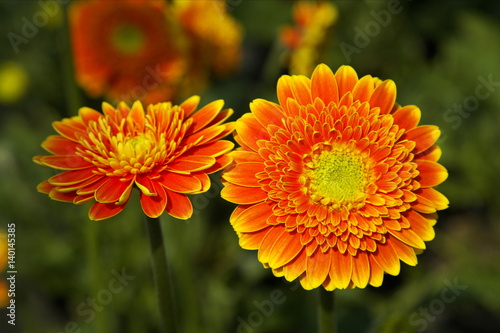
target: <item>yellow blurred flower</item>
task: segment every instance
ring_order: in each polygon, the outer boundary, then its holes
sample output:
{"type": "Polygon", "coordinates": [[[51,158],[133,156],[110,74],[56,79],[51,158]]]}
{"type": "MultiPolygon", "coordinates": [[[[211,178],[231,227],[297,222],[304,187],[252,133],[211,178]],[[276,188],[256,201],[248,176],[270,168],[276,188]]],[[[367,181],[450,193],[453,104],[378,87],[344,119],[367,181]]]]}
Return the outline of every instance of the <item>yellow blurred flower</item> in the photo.
{"type": "Polygon", "coordinates": [[[293,13],[294,25],[288,25],[282,28],[279,35],[280,42],[289,50],[289,54],[287,58],[287,63],[291,74],[306,75],[310,75],[319,61],[321,50],[327,42],[327,37],[329,30],[337,20],[338,15],[338,11],[336,7],[333,3],[325,1],[297,1],[294,6],[293,13]]]}
{"type": "Polygon", "coordinates": [[[0,103],[7,104],[13,103],[19,100],[25,93],[27,89],[29,81],[27,74],[24,68],[20,65],[14,62],[8,61],[0,64],[0,103]]]}

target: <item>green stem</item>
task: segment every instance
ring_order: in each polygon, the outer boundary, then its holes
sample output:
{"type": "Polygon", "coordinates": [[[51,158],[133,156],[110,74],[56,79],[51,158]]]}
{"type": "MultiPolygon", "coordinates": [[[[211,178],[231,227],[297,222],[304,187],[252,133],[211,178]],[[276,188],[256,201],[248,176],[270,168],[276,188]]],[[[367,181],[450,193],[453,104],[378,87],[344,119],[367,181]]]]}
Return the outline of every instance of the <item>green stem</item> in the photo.
{"type": "Polygon", "coordinates": [[[335,311],[334,302],[334,291],[327,291],[321,287],[319,289],[319,297],[318,320],[318,333],[337,333],[337,327],[335,311]]]}
{"type": "MultiPolygon", "coordinates": [[[[86,228],[86,248],[87,260],[89,267],[89,273],[90,277],[89,280],[91,284],[91,295],[97,295],[102,288],[100,277],[101,277],[101,271],[99,263],[98,238],[97,221],[89,221],[86,228]]],[[[107,324],[106,311],[101,311],[96,315],[94,324],[94,328],[96,333],[103,333],[107,332],[107,324]]]]}
{"type": "Polygon", "coordinates": [[[157,293],[159,309],[160,319],[162,323],[162,331],[170,333],[179,332],[178,328],[177,328],[175,303],[171,276],[168,265],[161,227],[160,220],[146,216],[145,221],[151,248],[153,277],[157,293]]]}

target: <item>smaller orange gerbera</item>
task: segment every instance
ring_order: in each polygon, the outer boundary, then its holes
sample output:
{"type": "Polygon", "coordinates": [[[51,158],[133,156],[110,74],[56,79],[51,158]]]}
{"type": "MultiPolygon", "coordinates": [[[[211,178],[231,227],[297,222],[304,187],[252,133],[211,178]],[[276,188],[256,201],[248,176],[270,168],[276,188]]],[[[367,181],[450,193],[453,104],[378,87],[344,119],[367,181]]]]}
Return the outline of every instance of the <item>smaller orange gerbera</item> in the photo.
{"type": "Polygon", "coordinates": [[[314,69],[314,65],[318,62],[321,49],[325,44],[328,31],[336,21],[338,14],[336,7],[332,3],[325,1],[297,1],[293,8],[294,25],[288,25],[283,27],[280,32],[279,37],[282,44],[290,50],[288,60],[288,64],[291,74],[310,75],[314,69]]]}
{"type": "Polygon", "coordinates": [[[105,95],[111,100],[133,101],[138,99],[147,104],[168,100],[172,98],[185,66],[181,51],[178,44],[179,34],[175,33],[166,11],[168,7],[166,1],[144,0],[125,0],[121,1],[92,0],[88,1],[78,1],[71,4],[70,21],[76,80],[91,96],[105,95]]]}
{"type": "Polygon", "coordinates": [[[193,96],[178,106],[169,103],[150,104],[145,112],[140,102],[135,102],[131,108],[122,102],[115,108],[104,102],[102,106],[103,114],[87,107],[81,108],[78,116],[54,122],[53,126],[60,135],[49,136],[41,146],[54,155],[33,157],[37,164],[64,171],[39,184],[38,190],[55,200],[80,204],[95,201],[89,213],[90,220],[101,220],[111,217],[122,211],[129,199],[133,187],[140,189],[140,199],[143,210],[150,217],[158,217],[165,211],[176,218],[186,219],[191,216],[193,209],[187,195],[205,192],[210,188],[209,174],[220,170],[232,161],[226,154],[233,148],[233,143],[221,139],[233,131],[234,123],[222,123],[233,113],[231,109],[222,110],[224,102],[220,100],[212,102],[195,112],[199,102],[199,96],[193,96]]]}

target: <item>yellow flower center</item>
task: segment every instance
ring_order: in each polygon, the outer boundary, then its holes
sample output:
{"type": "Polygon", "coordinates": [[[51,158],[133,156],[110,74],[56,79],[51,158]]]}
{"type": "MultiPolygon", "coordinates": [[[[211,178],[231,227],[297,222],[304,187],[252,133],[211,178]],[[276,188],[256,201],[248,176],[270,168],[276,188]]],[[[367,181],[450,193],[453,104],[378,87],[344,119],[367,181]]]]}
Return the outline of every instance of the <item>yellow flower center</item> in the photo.
{"type": "Polygon", "coordinates": [[[137,53],[141,50],[144,45],[144,35],[142,31],[137,27],[132,25],[121,25],[114,29],[111,39],[112,40],[112,44],[118,52],[128,55],[132,55],[137,53]]]}
{"type": "Polygon", "coordinates": [[[368,182],[369,167],[360,155],[348,149],[316,149],[320,152],[315,152],[305,158],[306,166],[306,171],[302,178],[305,186],[305,190],[313,201],[319,202],[332,208],[337,209],[347,204],[348,209],[355,207],[362,206],[365,196],[365,188],[368,182]]]}
{"type": "Polygon", "coordinates": [[[155,156],[158,150],[154,143],[154,138],[140,135],[120,140],[121,132],[117,137],[116,152],[111,155],[112,158],[110,164],[114,169],[133,174],[145,173],[151,170],[155,165],[155,156]]]}

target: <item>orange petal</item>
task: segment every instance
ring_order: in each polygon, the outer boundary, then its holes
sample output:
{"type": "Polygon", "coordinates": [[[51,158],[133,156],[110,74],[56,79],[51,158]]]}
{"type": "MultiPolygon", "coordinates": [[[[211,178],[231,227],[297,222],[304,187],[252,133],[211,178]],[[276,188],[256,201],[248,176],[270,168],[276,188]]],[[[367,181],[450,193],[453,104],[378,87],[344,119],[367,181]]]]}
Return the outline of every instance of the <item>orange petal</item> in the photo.
{"type": "Polygon", "coordinates": [[[60,192],[59,193],[58,188],[54,188],[50,191],[49,196],[50,198],[57,201],[66,202],[73,202],[73,201],[77,196],[76,192],[60,192]]]}
{"type": "Polygon", "coordinates": [[[179,219],[186,219],[190,218],[193,212],[193,208],[191,202],[185,194],[181,194],[165,189],[168,198],[166,207],[165,211],[172,216],[179,219]]]}
{"type": "Polygon", "coordinates": [[[183,193],[187,194],[196,192],[202,190],[202,185],[199,179],[190,175],[177,174],[172,172],[161,173],[161,177],[157,181],[161,183],[164,186],[171,191],[179,193],[183,193]]]}
{"type": "Polygon", "coordinates": [[[240,139],[244,142],[245,146],[246,146],[255,151],[258,151],[257,141],[262,139],[269,140],[270,136],[266,130],[257,120],[252,114],[248,113],[242,116],[241,118],[236,121],[236,131],[238,134],[240,139]]]}
{"type": "Polygon", "coordinates": [[[236,164],[248,162],[263,162],[263,159],[258,153],[241,149],[237,149],[228,154],[231,156],[236,164]]]}
{"type": "Polygon", "coordinates": [[[227,155],[224,155],[216,157],[216,161],[213,166],[210,167],[201,171],[202,172],[208,174],[210,174],[221,170],[228,166],[232,162],[232,158],[227,155]]]}
{"type": "Polygon", "coordinates": [[[55,169],[64,170],[79,170],[87,168],[94,166],[85,160],[81,157],[77,155],[58,155],[56,156],[43,156],[38,160],[45,166],[50,167],[55,169]]]}
{"type": "Polygon", "coordinates": [[[416,145],[415,149],[417,153],[424,151],[432,146],[436,142],[440,135],[440,131],[438,127],[433,125],[424,125],[415,128],[405,133],[403,137],[409,140],[415,141],[416,145]]]}
{"type": "Polygon", "coordinates": [[[224,172],[223,177],[226,180],[234,184],[242,186],[256,187],[260,187],[256,174],[264,171],[265,163],[239,163],[229,168],[224,172]]]}
{"type": "Polygon", "coordinates": [[[127,202],[126,202],[121,205],[116,205],[113,203],[102,203],[96,202],[91,208],[89,212],[89,219],[97,221],[109,218],[114,216],[121,212],[124,208],[126,206],[127,202]]]}
{"type": "Polygon", "coordinates": [[[303,247],[300,241],[300,235],[295,232],[284,232],[276,241],[272,248],[269,263],[270,267],[276,268],[284,265],[288,263],[293,259],[299,254],[303,247]]]}
{"type": "Polygon", "coordinates": [[[292,93],[294,97],[298,104],[302,106],[312,104],[311,93],[310,89],[311,85],[310,81],[307,77],[300,75],[293,75],[292,78],[291,87],[292,93]]]}
{"type": "Polygon", "coordinates": [[[147,174],[137,174],[135,178],[135,183],[136,185],[144,195],[151,196],[158,195],[155,191],[155,186],[153,182],[147,174]]]}
{"type": "Polygon", "coordinates": [[[142,131],[144,130],[145,122],[145,113],[142,105],[140,101],[136,101],[132,106],[132,108],[128,116],[128,118],[133,120],[134,124],[137,125],[139,130],[142,131]]]}
{"type": "Polygon", "coordinates": [[[239,244],[243,249],[252,250],[256,250],[260,248],[261,243],[263,239],[272,226],[268,226],[267,228],[260,230],[256,232],[248,233],[242,233],[240,236],[239,240],[239,244]]]}
{"type": "Polygon", "coordinates": [[[443,182],[448,177],[448,173],[446,169],[441,165],[437,163],[431,161],[423,160],[417,160],[416,162],[418,165],[418,169],[420,173],[416,179],[422,187],[433,187],[443,182]]]}
{"type": "MultiPolygon", "coordinates": [[[[374,92],[374,88],[373,77],[370,75],[365,75],[357,82],[352,91],[353,97],[354,102],[358,100],[362,103],[370,100],[370,98],[374,92]]],[[[370,107],[372,107],[371,105],[370,103],[370,107]]]]}
{"type": "Polygon", "coordinates": [[[274,103],[261,99],[255,99],[250,105],[250,109],[255,117],[264,128],[270,125],[283,126],[283,122],[284,116],[283,112],[280,106],[274,103]]]}
{"type": "Polygon", "coordinates": [[[215,158],[208,156],[188,155],[186,156],[181,156],[177,158],[172,162],[168,163],[168,169],[186,172],[191,172],[198,171],[206,169],[215,164],[215,158]]]}
{"type": "Polygon", "coordinates": [[[48,182],[53,185],[59,186],[70,185],[80,183],[86,180],[95,176],[94,170],[92,167],[87,169],[64,172],[54,176],[49,179],[48,182]]]}
{"type": "Polygon", "coordinates": [[[306,272],[309,285],[311,289],[316,288],[324,283],[327,277],[330,270],[332,251],[330,250],[325,253],[317,249],[311,256],[307,257],[306,262],[306,272]]]}
{"type": "Polygon", "coordinates": [[[392,235],[386,235],[387,242],[391,242],[391,244],[398,256],[402,261],[411,266],[414,266],[418,263],[417,258],[415,252],[413,248],[403,243],[398,240],[393,238],[392,235]]]}
{"type": "Polygon", "coordinates": [[[288,115],[289,111],[287,107],[288,101],[288,99],[294,99],[291,87],[292,82],[292,78],[288,75],[284,75],[279,78],[277,85],[277,93],[280,106],[283,108],[285,114],[288,115]]]}
{"type": "Polygon", "coordinates": [[[384,271],[383,270],[373,258],[371,254],[369,255],[368,255],[370,270],[370,278],[368,282],[371,285],[375,287],[380,287],[382,284],[384,275],[384,271]]]}
{"type": "Polygon", "coordinates": [[[250,207],[245,210],[234,219],[230,221],[233,227],[236,232],[244,232],[246,233],[251,232],[258,231],[264,228],[268,225],[266,221],[273,213],[273,208],[276,204],[273,202],[263,202],[258,204],[257,204],[250,207]]]}
{"type": "Polygon", "coordinates": [[[269,230],[269,231],[263,239],[260,247],[258,253],[258,259],[262,264],[268,264],[270,259],[271,254],[271,250],[273,246],[276,241],[285,231],[285,227],[282,225],[278,225],[269,230]]]}
{"type": "Polygon", "coordinates": [[[55,188],[55,186],[50,184],[48,181],[45,181],[41,183],[37,186],[37,191],[38,191],[45,194],[49,194],[51,190],[55,188]]]}
{"type": "Polygon", "coordinates": [[[420,237],[414,232],[410,229],[402,229],[398,231],[394,230],[388,230],[389,233],[401,241],[408,245],[412,246],[413,248],[420,249],[425,249],[426,247],[424,243],[420,237]]]}
{"type": "Polygon", "coordinates": [[[411,228],[423,241],[429,241],[435,238],[435,232],[433,227],[430,222],[421,215],[413,210],[408,210],[410,211],[405,212],[405,216],[408,220],[410,222],[411,228]]]}
{"type": "Polygon", "coordinates": [[[317,98],[321,99],[324,103],[326,105],[333,101],[333,102],[338,103],[339,99],[339,93],[338,89],[337,82],[333,73],[329,67],[325,64],[321,64],[317,66],[312,75],[311,82],[311,93],[313,102],[317,98]]]}
{"type": "Polygon", "coordinates": [[[292,281],[299,277],[306,269],[306,260],[307,256],[306,252],[304,248],[302,248],[298,255],[295,256],[289,263],[284,266],[284,274],[285,278],[289,281],[292,281]]]}
{"type": "Polygon", "coordinates": [[[349,284],[351,280],[353,265],[352,261],[353,259],[351,255],[346,252],[342,254],[339,250],[332,250],[332,261],[330,269],[330,277],[334,282],[336,287],[340,289],[345,289],[349,284]]]}
{"type": "Polygon", "coordinates": [[[339,98],[342,98],[348,92],[352,91],[352,90],[358,81],[358,77],[356,72],[351,66],[343,65],[336,71],[335,76],[338,85],[339,93],[339,98]]]}
{"type": "Polygon", "coordinates": [[[45,150],[55,155],[74,155],[79,144],[59,135],[52,135],[47,138],[41,145],[45,150]]]}
{"type": "Polygon", "coordinates": [[[167,203],[167,196],[163,187],[157,182],[153,182],[155,190],[156,196],[150,196],[146,195],[141,191],[140,195],[140,199],[141,205],[143,210],[146,215],[152,218],[156,218],[160,216],[165,210],[167,203]]]}
{"type": "Polygon", "coordinates": [[[379,265],[383,270],[389,274],[394,276],[399,274],[400,270],[400,263],[399,258],[396,252],[389,241],[386,241],[384,244],[378,243],[376,252],[372,253],[373,258],[379,265]]]}
{"type": "Polygon", "coordinates": [[[224,100],[217,100],[210,103],[205,106],[189,117],[194,120],[191,126],[188,130],[188,134],[194,133],[206,127],[216,116],[221,110],[224,104],[224,100]]]}
{"type": "Polygon", "coordinates": [[[108,180],[108,178],[104,177],[103,177],[98,180],[88,185],[86,185],[77,190],[77,194],[80,195],[93,194],[102,184],[108,180]]]}
{"type": "Polygon", "coordinates": [[[438,210],[442,210],[448,208],[449,202],[448,200],[444,195],[432,188],[421,188],[417,190],[416,189],[415,194],[422,197],[426,199],[438,210]]]}
{"type": "Polygon", "coordinates": [[[85,128],[81,121],[80,117],[73,117],[70,119],[66,118],[60,121],[53,122],[53,126],[56,131],[61,135],[72,141],[78,141],[76,133],[80,133],[85,132],[85,128]]]}
{"type": "Polygon", "coordinates": [[[118,178],[109,178],[95,191],[95,198],[97,202],[104,203],[114,203],[120,200],[121,196],[129,189],[129,187],[133,185],[133,180],[131,179],[127,181],[122,181],[118,178]]]}
{"type": "Polygon", "coordinates": [[[369,102],[371,108],[376,107],[380,107],[380,114],[388,114],[392,109],[394,105],[396,98],[396,87],[395,83],[391,80],[386,80],[377,87],[371,96],[369,102]]]}
{"type": "Polygon", "coordinates": [[[201,145],[207,143],[225,131],[226,127],[225,125],[221,125],[221,126],[205,128],[195,133],[185,137],[181,142],[180,146],[187,146],[192,144],[201,145]]]}
{"type": "Polygon", "coordinates": [[[221,196],[226,200],[234,203],[241,204],[250,204],[259,202],[265,200],[267,197],[267,193],[260,188],[253,188],[240,186],[231,184],[227,184],[221,191],[221,196]]]}
{"type": "Polygon", "coordinates": [[[180,104],[180,107],[184,110],[185,114],[185,117],[187,117],[196,110],[197,107],[200,101],[200,97],[195,95],[189,98],[180,104]]]}
{"type": "Polygon", "coordinates": [[[98,118],[105,117],[101,113],[95,110],[88,107],[83,107],[79,109],[78,113],[81,119],[86,126],[88,126],[88,125],[91,121],[96,122],[100,119],[98,118]]]}
{"type": "Polygon", "coordinates": [[[421,116],[421,112],[419,108],[413,105],[409,105],[397,110],[393,115],[394,119],[394,123],[398,125],[401,128],[408,130],[414,129],[418,124],[420,120],[421,116]]]}
{"type": "Polygon", "coordinates": [[[358,251],[357,256],[353,258],[352,281],[355,286],[361,288],[365,288],[369,282],[370,274],[370,266],[368,256],[366,252],[362,251],[358,251]]]}
{"type": "Polygon", "coordinates": [[[430,161],[437,162],[440,158],[442,154],[442,149],[438,146],[434,145],[428,149],[423,152],[416,155],[415,154],[415,159],[429,160],[430,161]]]}
{"type": "Polygon", "coordinates": [[[188,150],[187,154],[192,155],[204,156],[217,157],[228,152],[232,150],[235,144],[229,141],[221,140],[201,146],[198,146],[188,150]]]}

